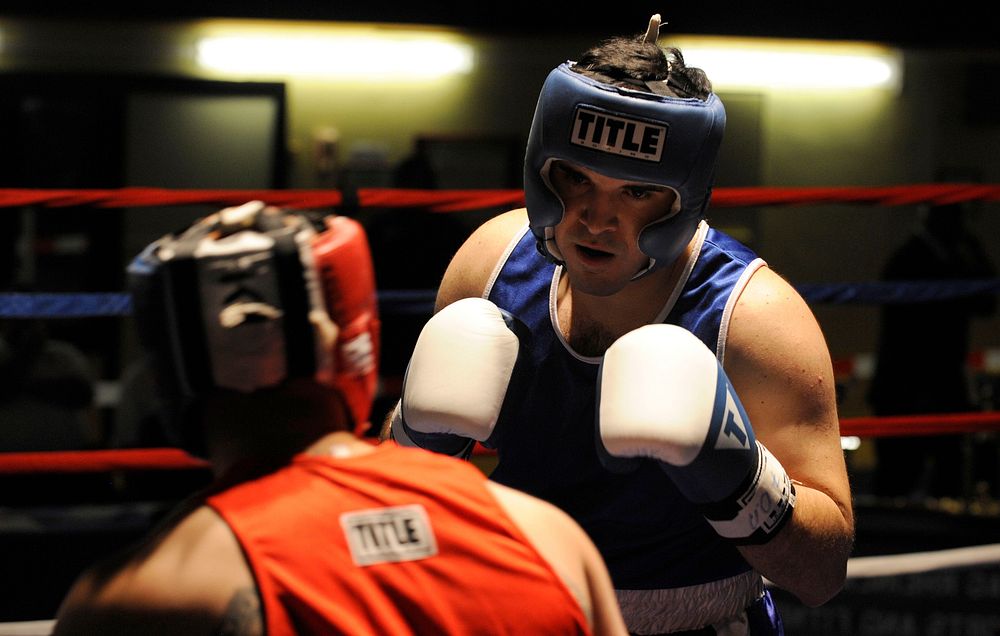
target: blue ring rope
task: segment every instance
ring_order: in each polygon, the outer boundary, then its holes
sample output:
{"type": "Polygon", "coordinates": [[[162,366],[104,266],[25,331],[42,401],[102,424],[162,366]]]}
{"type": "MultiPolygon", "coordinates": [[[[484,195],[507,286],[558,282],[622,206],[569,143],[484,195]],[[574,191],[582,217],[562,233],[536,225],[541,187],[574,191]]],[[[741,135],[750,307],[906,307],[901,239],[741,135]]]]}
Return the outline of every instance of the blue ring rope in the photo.
{"type": "MultiPolygon", "coordinates": [[[[795,287],[807,302],[813,304],[857,304],[867,305],[935,302],[985,294],[1000,294],[1000,279],[952,281],[906,281],[884,282],[801,284],[795,287]]],[[[131,296],[126,293],[0,293],[0,318],[78,318],[124,316],[130,315],[132,311],[131,296]]],[[[389,315],[430,315],[433,311],[436,290],[385,290],[378,293],[380,312],[389,315]]]]}

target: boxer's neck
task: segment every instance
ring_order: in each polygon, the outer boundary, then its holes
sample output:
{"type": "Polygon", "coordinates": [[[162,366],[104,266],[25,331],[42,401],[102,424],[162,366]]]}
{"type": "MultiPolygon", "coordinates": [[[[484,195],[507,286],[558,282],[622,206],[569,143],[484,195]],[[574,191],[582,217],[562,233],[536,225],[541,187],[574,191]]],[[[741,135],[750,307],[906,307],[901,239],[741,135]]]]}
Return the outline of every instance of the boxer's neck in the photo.
{"type": "Polygon", "coordinates": [[[560,329],[564,337],[577,353],[587,356],[600,356],[617,338],[634,329],[654,321],[665,305],[679,281],[692,249],[690,244],[671,266],[654,271],[639,279],[631,282],[619,292],[609,296],[594,296],[575,290],[570,279],[564,275],[560,280],[557,295],[557,312],[560,329]]]}

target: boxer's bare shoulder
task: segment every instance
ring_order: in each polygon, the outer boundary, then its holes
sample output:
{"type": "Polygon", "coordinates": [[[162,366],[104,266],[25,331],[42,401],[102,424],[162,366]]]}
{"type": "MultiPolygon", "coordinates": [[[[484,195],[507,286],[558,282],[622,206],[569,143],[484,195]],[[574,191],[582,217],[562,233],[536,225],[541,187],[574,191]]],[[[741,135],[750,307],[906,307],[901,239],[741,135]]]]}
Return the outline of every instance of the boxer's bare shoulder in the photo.
{"type": "MultiPolygon", "coordinates": [[[[254,582],[235,537],[224,522],[209,508],[201,507],[115,561],[92,568],[77,581],[64,602],[57,618],[55,634],[104,633],[129,627],[125,632],[148,634],[211,631],[233,625],[237,614],[248,615],[244,608],[253,607],[251,624],[260,624],[260,612],[254,582]]],[[[245,617],[239,629],[227,633],[250,634],[263,632],[246,629],[245,617]]]]}
{"type": "Polygon", "coordinates": [[[438,291],[435,310],[437,311],[458,300],[468,297],[480,297],[499,259],[515,234],[526,226],[528,220],[526,210],[522,208],[501,214],[487,221],[474,231],[457,252],[448,266],[438,291]]]}
{"type": "Polygon", "coordinates": [[[623,636],[627,633],[604,561],[587,535],[565,512],[547,502],[495,482],[487,482],[488,488],[516,525],[562,580],[579,603],[595,634],[623,636]]]}

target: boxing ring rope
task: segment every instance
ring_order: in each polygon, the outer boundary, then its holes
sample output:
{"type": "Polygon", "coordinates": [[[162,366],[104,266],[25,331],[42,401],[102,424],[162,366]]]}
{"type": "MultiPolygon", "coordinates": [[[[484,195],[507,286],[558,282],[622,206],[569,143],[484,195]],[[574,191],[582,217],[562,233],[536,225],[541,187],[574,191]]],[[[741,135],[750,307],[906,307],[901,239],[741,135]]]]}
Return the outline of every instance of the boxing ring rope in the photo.
{"type": "Polygon", "coordinates": [[[54,630],[55,620],[39,620],[37,621],[23,621],[0,623],[0,636],[46,636],[54,630]]]}
{"type": "MultiPolygon", "coordinates": [[[[851,586],[892,577],[901,577],[961,572],[965,570],[980,571],[986,568],[1000,567],[1000,543],[978,546],[896,555],[861,557],[851,558],[848,562],[845,589],[850,590],[851,586]]],[[[55,625],[55,620],[0,622],[0,636],[44,636],[52,633],[55,625]]],[[[777,591],[769,581],[764,581],[773,591],[777,591]]],[[[787,623],[794,617],[785,617],[787,623]]]]}
{"type": "MultiPolygon", "coordinates": [[[[348,214],[360,208],[406,208],[445,213],[520,206],[524,204],[523,190],[430,190],[363,188],[348,191],[326,190],[181,190],[141,187],[113,189],[0,189],[0,208],[38,206],[50,208],[89,207],[105,209],[200,205],[228,206],[256,200],[295,209],[333,208],[348,214]]],[[[924,204],[939,205],[977,201],[1000,202],[1000,184],[952,184],[923,184],[877,187],[763,187],[715,188],[712,198],[712,208],[759,206],[794,206],[843,203],[889,206],[924,204]]],[[[999,280],[862,282],[801,284],[795,286],[808,303],[869,304],[941,300],[985,293],[1000,293],[999,280]]],[[[131,312],[131,297],[121,293],[0,293],[0,318],[74,318],[104,316],[128,316],[131,312]]],[[[1000,429],[1000,412],[897,417],[858,417],[841,419],[841,435],[861,437],[969,433],[1000,429]]],[[[435,290],[378,290],[380,307],[384,313],[431,314],[435,290]]],[[[91,457],[98,465],[111,461],[136,466],[149,459],[152,467],[162,467],[161,462],[183,466],[187,460],[168,453],[157,455],[127,454],[111,460],[109,455],[97,454],[91,457]]],[[[13,457],[9,453],[0,455],[0,471],[15,470],[14,466],[40,465],[42,458],[13,457]]],[[[70,455],[51,455],[53,462],[76,462],[70,455]]],[[[86,453],[113,453],[122,451],[82,451],[86,453]]]]}
{"type": "MultiPolygon", "coordinates": [[[[0,208],[38,206],[51,208],[90,207],[105,209],[197,205],[231,206],[254,200],[295,209],[333,208],[347,214],[362,208],[406,208],[443,213],[514,207],[524,204],[523,190],[431,190],[364,188],[348,191],[326,190],[179,190],[141,187],[115,189],[0,189],[0,208]]],[[[793,206],[843,203],[894,206],[921,204],[940,205],[977,201],[1000,202],[1000,184],[919,184],[914,185],[878,187],[790,187],[716,188],[712,197],[712,208],[759,206],[793,206]]],[[[970,280],[966,281],[913,281],[801,284],[796,287],[808,303],[855,303],[917,302],[950,298],[982,293],[1000,293],[1000,280],[970,280]]],[[[81,317],[129,314],[131,300],[123,294],[35,294],[0,294],[0,318],[81,317]]],[[[429,313],[433,305],[433,290],[380,290],[380,304],[402,313],[429,313]]]]}
{"type": "MultiPolygon", "coordinates": [[[[321,190],[185,190],[139,187],[116,189],[0,189],[0,207],[19,207],[31,205],[50,207],[92,206],[102,208],[116,208],[207,204],[223,206],[240,204],[250,200],[261,200],[273,205],[299,209],[349,206],[368,207],[422,208],[437,212],[449,212],[505,206],[516,207],[524,204],[523,191],[507,189],[487,190],[426,190],[383,188],[361,188],[351,191],[321,190]]],[[[888,207],[920,204],[941,205],[977,201],[1000,202],[1000,184],[917,184],[876,187],[761,187],[714,188],[710,205],[715,208],[846,203],[877,205],[888,207]]]]}
{"type": "MultiPolygon", "coordinates": [[[[118,189],[53,190],[49,189],[0,189],[0,207],[20,207],[34,205],[55,208],[89,206],[101,208],[116,208],[208,204],[218,206],[238,205],[253,200],[260,200],[272,205],[296,209],[375,207],[420,208],[441,213],[481,209],[502,206],[516,207],[524,204],[523,190],[428,190],[361,188],[353,191],[321,190],[174,190],[155,188],[131,187],[118,189]]],[[[1000,198],[1000,186],[996,197],[1000,198]]]]}
{"type": "Polygon", "coordinates": [[[172,471],[177,470],[205,470],[210,466],[207,461],[193,457],[182,450],[171,448],[150,448],[148,449],[122,449],[67,451],[9,452],[0,454],[0,475],[31,474],[41,473],[60,474],[98,473],[121,471],[150,470],[172,471]]]}
{"type": "MultiPolygon", "coordinates": [[[[1000,294],[1000,279],[991,279],[958,281],[901,281],[889,283],[847,283],[795,284],[796,289],[808,303],[847,304],[910,303],[944,300],[985,293],[1000,294]]],[[[78,318],[128,315],[132,312],[130,296],[120,293],[20,293],[0,293],[0,318],[78,318]]],[[[436,291],[432,290],[379,290],[378,297],[380,307],[389,313],[432,314],[436,291]]]]}
{"type": "MultiPolygon", "coordinates": [[[[148,448],[144,449],[122,449],[20,452],[0,452],[0,476],[9,475],[47,473],[55,474],[94,473],[147,470],[166,471],[201,470],[208,468],[208,463],[176,448],[148,448]]],[[[898,416],[841,418],[840,431],[842,436],[873,437],[888,437],[975,433],[979,432],[1000,431],[1000,411],[994,412],[898,416]]],[[[477,445],[476,454],[489,455],[493,451],[477,445]]]]}

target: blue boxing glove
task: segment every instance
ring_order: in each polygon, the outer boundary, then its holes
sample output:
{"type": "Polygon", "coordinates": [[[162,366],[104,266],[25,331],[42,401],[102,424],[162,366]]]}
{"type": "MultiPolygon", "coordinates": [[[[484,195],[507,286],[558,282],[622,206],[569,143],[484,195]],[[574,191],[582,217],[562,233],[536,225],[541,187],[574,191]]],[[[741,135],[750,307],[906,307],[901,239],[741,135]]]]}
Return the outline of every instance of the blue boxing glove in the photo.
{"type": "Polygon", "coordinates": [[[445,307],[428,321],[419,335],[405,375],[401,399],[394,410],[390,427],[393,439],[403,446],[415,446],[441,453],[468,458],[476,441],[486,442],[493,434],[509,392],[510,385],[521,349],[520,339],[526,336],[521,323],[489,301],[481,298],[465,298],[445,307]]]}
{"type": "Polygon", "coordinates": [[[794,485],[778,461],[755,437],[747,415],[723,369],[709,349],[689,331],[670,324],[647,325],[621,336],[605,353],[598,379],[598,439],[611,458],[651,458],[657,460],[682,494],[698,508],[719,535],[739,543],[763,543],[773,538],[792,514],[795,498],[794,485]]]}

